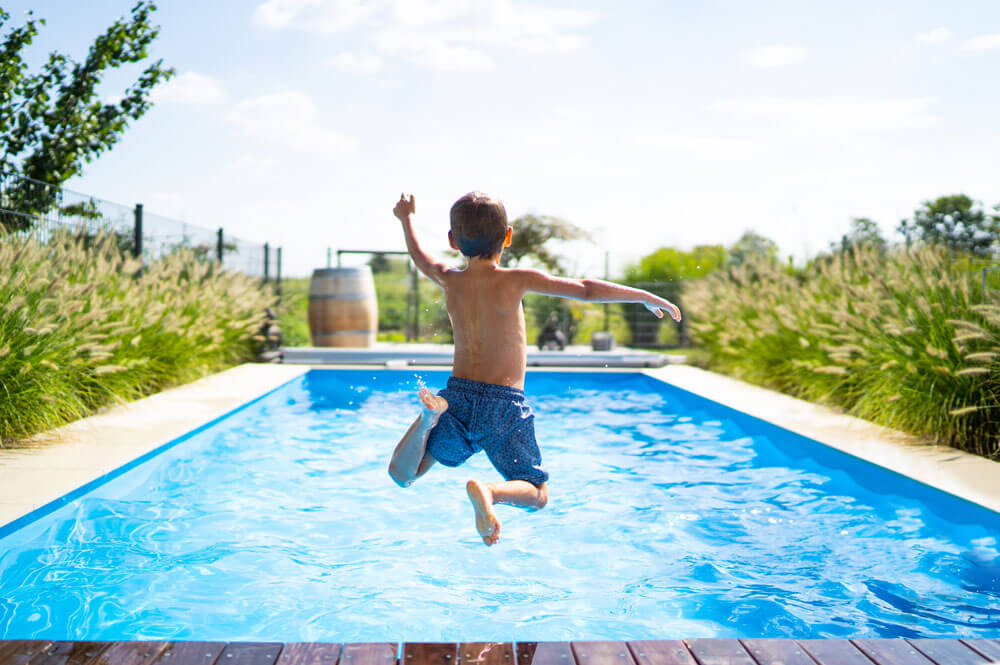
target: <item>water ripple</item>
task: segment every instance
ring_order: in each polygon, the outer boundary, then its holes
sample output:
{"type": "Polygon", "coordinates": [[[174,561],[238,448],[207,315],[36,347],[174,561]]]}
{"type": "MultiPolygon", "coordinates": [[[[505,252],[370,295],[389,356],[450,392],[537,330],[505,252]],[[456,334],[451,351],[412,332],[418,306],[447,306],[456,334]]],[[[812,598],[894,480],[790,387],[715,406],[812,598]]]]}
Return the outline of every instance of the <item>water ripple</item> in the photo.
{"type": "MultiPolygon", "coordinates": [[[[397,489],[384,470],[392,449],[415,415],[417,377],[411,372],[316,372],[0,541],[0,636],[9,639],[162,639],[294,641],[650,639],[665,637],[1000,637],[1000,515],[948,501],[905,481],[638,375],[532,374],[528,386],[546,466],[552,474],[549,507],[532,514],[500,506],[504,537],[498,548],[484,548],[475,533],[463,482],[470,477],[497,479],[482,455],[458,470],[438,466],[408,490],[397,489]]],[[[443,387],[445,374],[423,376],[432,388],[443,387]]]]}

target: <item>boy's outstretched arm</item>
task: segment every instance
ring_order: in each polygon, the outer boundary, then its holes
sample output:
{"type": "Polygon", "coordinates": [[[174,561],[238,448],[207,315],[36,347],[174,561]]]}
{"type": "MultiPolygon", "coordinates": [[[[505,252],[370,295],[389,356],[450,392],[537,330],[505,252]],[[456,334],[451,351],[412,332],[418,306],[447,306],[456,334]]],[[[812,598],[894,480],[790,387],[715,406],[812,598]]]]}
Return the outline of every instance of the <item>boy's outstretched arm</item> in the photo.
{"type": "Polygon", "coordinates": [[[554,296],[594,302],[628,302],[641,303],[660,319],[664,316],[661,310],[666,310],[675,321],[681,321],[681,310],[672,303],[647,291],[601,280],[562,278],[534,270],[517,270],[524,290],[554,296]]]}
{"type": "Polygon", "coordinates": [[[447,269],[445,264],[433,258],[422,249],[415,235],[412,225],[412,216],[415,212],[415,197],[411,194],[408,198],[402,193],[393,210],[394,215],[401,221],[408,252],[417,268],[438,285],[442,285],[443,276],[447,269]]]}

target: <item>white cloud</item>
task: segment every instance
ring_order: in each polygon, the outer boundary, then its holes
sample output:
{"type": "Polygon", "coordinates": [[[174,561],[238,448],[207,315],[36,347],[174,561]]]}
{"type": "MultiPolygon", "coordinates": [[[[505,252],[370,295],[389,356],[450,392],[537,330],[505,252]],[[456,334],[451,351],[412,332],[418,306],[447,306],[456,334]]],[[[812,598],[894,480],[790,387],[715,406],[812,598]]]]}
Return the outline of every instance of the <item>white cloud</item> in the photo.
{"type": "Polygon", "coordinates": [[[945,27],[939,27],[927,32],[921,33],[916,36],[916,40],[920,43],[926,45],[941,43],[949,40],[954,36],[951,30],[945,27]]]}
{"type": "Polygon", "coordinates": [[[735,114],[771,121],[780,128],[811,135],[831,136],[902,129],[913,129],[926,128],[933,123],[934,118],[929,109],[937,100],[931,97],[909,98],[874,101],[864,101],[851,98],[836,97],[832,98],[758,98],[725,100],[709,105],[710,110],[735,114]]]}
{"type": "Polygon", "coordinates": [[[221,104],[226,100],[226,95],[219,81],[209,76],[190,72],[186,72],[176,76],[165,83],[155,88],[151,94],[152,100],[156,103],[168,103],[206,105],[221,104]]]}
{"type": "Polygon", "coordinates": [[[381,31],[376,37],[375,46],[382,53],[389,56],[399,55],[410,61],[429,68],[447,71],[481,71],[491,69],[494,64],[493,59],[481,50],[467,45],[454,43],[426,34],[408,34],[403,31],[393,29],[381,31]]]}
{"type": "Polygon", "coordinates": [[[982,51],[1000,49],[1000,33],[993,33],[991,34],[983,35],[966,40],[962,46],[963,50],[968,51],[982,51]]]}
{"type": "Polygon", "coordinates": [[[367,3],[362,0],[268,0],[257,7],[252,18],[253,24],[261,27],[275,29],[293,27],[326,34],[333,34],[351,30],[365,21],[374,9],[371,3],[367,3]]]}
{"type": "Polygon", "coordinates": [[[260,27],[275,29],[292,29],[329,34],[361,29],[367,31],[377,52],[385,56],[396,56],[434,69],[469,71],[489,69],[494,65],[493,51],[565,52],[582,48],[587,43],[580,31],[595,23],[596,13],[581,10],[531,7],[508,0],[331,0],[269,0],[257,7],[253,22],[260,27]]]}
{"type": "Polygon", "coordinates": [[[641,148],[652,149],[664,154],[664,158],[681,158],[688,160],[719,162],[724,161],[740,161],[758,156],[766,146],[759,140],[671,133],[659,135],[635,137],[634,142],[641,148]]]}
{"type": "Polygon", "coordinates": [[[342,153],[352,149],[354,141],[348,137],[325,127],[320,122],[319,111],[306,94],[298,91],[287,91],[244,100],[235,105],[227,116],[227,120],[239,129],[245,136],[298,150],[342,153]]]}
{"type": "Polygon", "coordinates": [[[806,50],[798,47],[779,45],[773,45],[754,48],[743,53],[741,57],[743,63],[750,66],[763,68],[778,67],[797,63],[803,61],[807,55],[806,50]]]}
{"type": "Polygon", "coordinates": [[[333,67],[347,72],[361,74],[374,74],[381,70],[383,61],[381,57],[377,55],[369,53],[365,53],[343,52],[328,60],[327,64],[333,67]]]}

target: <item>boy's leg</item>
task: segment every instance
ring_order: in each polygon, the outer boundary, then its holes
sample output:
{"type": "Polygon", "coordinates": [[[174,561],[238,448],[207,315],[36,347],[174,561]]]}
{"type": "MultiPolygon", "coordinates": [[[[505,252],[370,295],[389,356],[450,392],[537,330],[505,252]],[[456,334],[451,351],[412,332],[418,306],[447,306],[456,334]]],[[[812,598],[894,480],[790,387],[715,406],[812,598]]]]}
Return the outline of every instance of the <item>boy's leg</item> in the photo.
{"type": "Polygon", "coordinates": [[[546,505],[548,498],[547,485],[543,483],[537,486],[525,480],[513,480],[487,484],[473,479],[467,482],[467,492],[476,514],[476,526],[485,544],[489,546],[499,541],[500,523],[492,508],[495,503],[502,503],[532,509],[540,509],[546,505]]]}
{"type": "Polygon", "coordinates": [[[446,400],[433,394],[423,387],[419,392],[422,405],[422,412],[411,426],[395,448],[388,469],[390,475],[399,486],[408,487],[434,464],[434,459],[426,451],[426,445],[429,434],[448,405],[446,400]]]}

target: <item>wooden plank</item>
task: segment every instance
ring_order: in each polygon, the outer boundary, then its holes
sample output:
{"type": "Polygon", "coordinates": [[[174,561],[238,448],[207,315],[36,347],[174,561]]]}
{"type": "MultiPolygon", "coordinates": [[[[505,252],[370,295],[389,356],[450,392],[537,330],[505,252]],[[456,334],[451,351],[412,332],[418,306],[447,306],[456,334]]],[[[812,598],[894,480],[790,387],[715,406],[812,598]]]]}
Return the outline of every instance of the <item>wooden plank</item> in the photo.
{"type": "Polygon", "coordinates": [[[396,643],[349,643],[344,645],[340,657],[340,665],[395,665],[396,661],[397,647],[396,643]]]}
{"type": "Polygon", "coordinates": [[[909,643],[938,665],[977,665],[988,660],[957,639],[907,639],[909,643]]]}
{"type": "Polygon", "coordinates": [[[405,643],[403,647],[401,665],[456,665],[458,658],[458,643],[405,643]]]}
{"type": "Polygon", "coordinates": [[[276,665],[337,665],[341,651],[341,645],[334,643],[288,643],[283,646],[276,665]]]}
{"type": "Polygon", "coordinates": [[[217,660],[226,646],[225,642],[175,642],[169,643],[160,658],[158,665],[213,665],[217,660]]]}
{"type": "Polygon", "coordinates": [[[734,639],[708,638],[685,640],[688,648],[701,665],[757,665],[746,651],[738,640],[734,639]]]}
{"type": "Polygon", "coordinates": [[[282,645],[281,643],[236,642],[227,644],[217,661],[217,665],[274,665],[279,655],[282,645]]]}
{"type": "Polygon", "coordinates": [[[518,642],[517,647],[517,653],[518,665],[577,665],[569,642],[518,642]]]}
{"type": "Polygon", "coordinates": [[[109,646],[110,642],[72,641],[59,641],[54,643],[32,660],[31,665],[83,665],[92,661],[109,646]]]}
{"type": "Polygon", "coordinates": [[[514,652],[513,645],[508,642],[472,642],[468,643],[460,643],[458,651],[459,659],[463,664],[476,665],[514,665],[514,652]]]}
{"type": "Polygon", "coordinates": [[[804,650],[808,652],[819,665],[873,665],[872,661],[849,640],[841,639],[807,639],[796,641],[804,650]]]}
{"type": "Polygon", "coordinates": [[[695,658],[688,650],[683,641],[679,640],[642,640],[628,642],[628,646],[637,665],[697,665],[695,658]]]}
{"type": "Polygon", "coordinates": [[[963,639],[962,642],[988,659],[994,661],[1000,662],[1000,640],[992,639],[963,639]]]}
{"type": "Polygon", "coordinates": [[[931,661],[907,642],[901,639],[863,639],[851,640],[854,644],[879,665],[933,665],[931,661]]]}
{"type": "Polygon", "coordinates": [[[627,645],[623,642],[603,641],[573,641],[571,646],[578,665],[636,665],[627,645]]]}
{"type": "Polygon", "coordinates": [[[745,649],[759,665],[816,665],[812,659],[794,640],[769,638],[745,639],[739,640],[745,649]]]}
{"type": "Polygon", "coordinates": [[[168,646],[169,642],[139,641],[121,641],[110,643],[93,661],[93,665],[151,665],[159,659],[168,646]]]}
{"type": "Polygon", "coordinates": [[[28,665],[37,656],[52,645],[52,641],[42,640],[12,640],[8,641],[0,641],[0,665],[28,665]]]}

